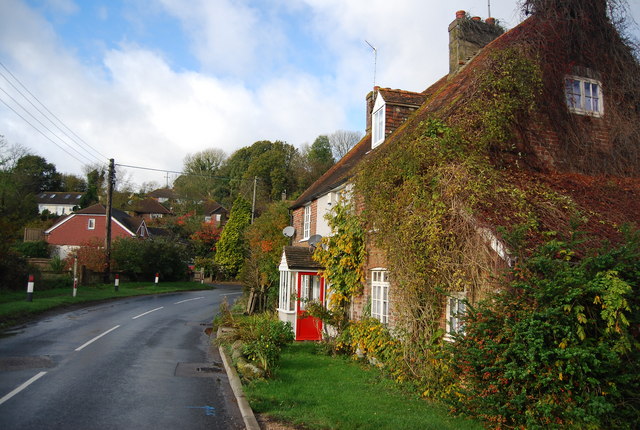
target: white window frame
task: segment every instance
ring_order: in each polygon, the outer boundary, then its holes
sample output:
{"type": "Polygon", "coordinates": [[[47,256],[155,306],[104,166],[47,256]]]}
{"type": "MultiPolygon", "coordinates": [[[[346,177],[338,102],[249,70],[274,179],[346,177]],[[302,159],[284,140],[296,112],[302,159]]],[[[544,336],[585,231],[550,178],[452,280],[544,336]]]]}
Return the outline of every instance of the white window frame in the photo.
{"type": "Polygon", "coordinates": [[[385,104],[372,114],[372,148],[376,147],[383,143],[385,139],[385,104]]]}
{"type": "Polygon", "coordinates": [[[279,309],[286,312],[294,312],[294,294],[293,290],[295,287],[295,273],[290,271],[280,270],[280,284],[279,309]]]}
{"type": "Polygon", "coordinates": [[[601,117],[604,113],[604,107],[602,85],[600,81],[588,78],[576,76],[567,76],[565,79],[565,86],[564,90],[566,103],[569,110],[574,113],[582,115],[588,115],[597,117],[601,117]],[[595,98],[593,94],[594,85],[597,92],[595,98]],[[572,83],[578,83],[577,92],[575,87],[572,83]],[[597,105],[594,109],[593,105],[594,100],[597,105]]]}
{"type": "Polygon", "coordinates": [[[372,149],[378,146],[385,141],[386,121],[386,104],[379,92],[378,94],[372,110],[372,137],[371,135],[372,143],[372,149]]]}
{"type": "Polygon", "coordinates": [[[389,320],[389,272],[385,269],[373,269],[371,272],[371,316],[384,324],[387,324],[389,320]]]}
{"type": "Polygon", "coordinates": [[[88,220],[87,229],[90,230],[94,230],[95,228],[95,219],[93,218],[89,218],[88,220]]]}
{"type": "Polygon", "coordinates": [[[466,311],[466,292],[455,292],[446,297],[446,311],[445,315],[446,319],[446,332],[445,339],[452,340],[452,334],[464,334],[464,326],[462,322],[462,317],[466,311]]]}
{"type": "Polygon", "coordinates": [[[305,240],[309,239],[311,231],[311,204],[309,204],[304,207],[303,224],[303,239],[301,240],[305,240]]]}

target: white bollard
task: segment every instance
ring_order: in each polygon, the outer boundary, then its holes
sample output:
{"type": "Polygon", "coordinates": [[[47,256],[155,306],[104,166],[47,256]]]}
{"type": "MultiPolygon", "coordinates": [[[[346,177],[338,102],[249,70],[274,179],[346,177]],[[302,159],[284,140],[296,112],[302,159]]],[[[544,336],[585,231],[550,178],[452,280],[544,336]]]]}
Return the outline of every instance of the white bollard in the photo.
{"type": "Polygon", "coordinates": [[[156,273],[155,278],[155,283],[157,286],[159,279],[159,273],[156,273]]]}
{"type": "Polygon", "coordinates": [[[116,274],[115,277],[115,290],[116,292],[119,291],[119,274],[116,274]]]}
{"type": "Polygon", "coordinates": [[[28,281],[27,294],[27,300],[28,302],[32,302],[33,297],[34,285],[34,277],[33,275],[29,275],[28,281]]]}

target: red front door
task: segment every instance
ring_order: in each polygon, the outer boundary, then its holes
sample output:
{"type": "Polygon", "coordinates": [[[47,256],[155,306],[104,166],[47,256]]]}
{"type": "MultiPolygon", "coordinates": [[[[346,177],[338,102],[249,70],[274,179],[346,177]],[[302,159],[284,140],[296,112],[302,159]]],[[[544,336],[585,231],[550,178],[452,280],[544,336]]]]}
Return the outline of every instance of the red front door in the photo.
{"type": "Polygon", "coordinates": [[[323,305],[324,299],[324,279],[316,273],[312,272],[301,272],[298,274],[297,285],[298,289],[297,293],[296,340],[322,340],[322,321],[317,318],[309,316],[306,312],[306,305],[308,301],[316,301],[323,305]]]}

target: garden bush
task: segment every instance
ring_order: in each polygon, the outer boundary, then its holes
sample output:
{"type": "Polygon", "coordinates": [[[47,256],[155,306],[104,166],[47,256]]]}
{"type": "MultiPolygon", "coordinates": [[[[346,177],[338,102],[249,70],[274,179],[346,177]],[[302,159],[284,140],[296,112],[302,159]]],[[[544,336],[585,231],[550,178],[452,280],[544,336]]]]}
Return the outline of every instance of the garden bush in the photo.
{"type": "Polygon", "coordinates": [[[640,423],[640,352],[637,327],[640,320],[640,305],[636,291],[640,277],[640,249],[637,234],[622,246],[578,259],[573,245],[554,240],[542,246],[534,256],[513,268],[511,281],[505,290],[482,302],[468,312],[465,323],[465,334],[457,337],[451,345],[455,373],[461,377],[455,396],[450,400],[455,409],[481,418],[497,427],[512,428],[636,428],[640,423]]]}
{"type": "Polygon", "coordinates": [[[294,337],[291,325],[278,320],[276,314],[266,312],[249,316],[238,320],[237,326],[239,338],[243,343],[244,353],[248,359],[252,361],[266,372],[267,376],[271,375],[276,365],[281,353],[283,346],[293,341],[294,337]]]}
{"type": "Polygon", "coordinates": [[[140,239],[130,238],[114,240],[112,255],[116,268],[134,280],[153,280],[156,273],[160,274],[161,280],[174,281],[186,279],[188,266],[187,265],[188,258],[186,246],[174,240],[165,238],[140,239]]]}
{"type": "Polygon", "coordinates": [[[49,258],[49,244],[45,241],[34,241],[32,242],[19,242],[14,245],[14,248],[21,254],[25,257],[30,258],[49,258]]]}

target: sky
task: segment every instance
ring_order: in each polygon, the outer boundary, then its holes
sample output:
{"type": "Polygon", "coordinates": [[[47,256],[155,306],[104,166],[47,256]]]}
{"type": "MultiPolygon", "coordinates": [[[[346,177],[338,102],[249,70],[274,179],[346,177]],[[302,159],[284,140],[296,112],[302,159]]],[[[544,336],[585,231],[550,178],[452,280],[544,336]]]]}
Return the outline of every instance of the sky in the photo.
{"type": "MultiPolygon", "coordinates": [[[[211,148],[223,149],[227,154],[260,140],[282,140],[297,147],[312,143],[317,136],[340,130],[365,131],[365,96],[375,85],[421,92],[448,72],[448,26],[459,9],[486,19],[490,1],[491,15],[509,29],[522,21],[517,0],[395,0],[0,0],[0,132],[9,144],[19,144],[54,164],[59,172],[83,175],[83,166],[115,160],[116,164],[180,172],[185,155],[211,148]]],[[[167,174],[159,171],[119,167],[120,178],[136,185],[152,182],[166,186],[167,174]]],[[[632,20],[640,21],[640,0],[629,0],[632,20]]],[[[640,34],[636,25],[633,36],[640,34]]]]}

